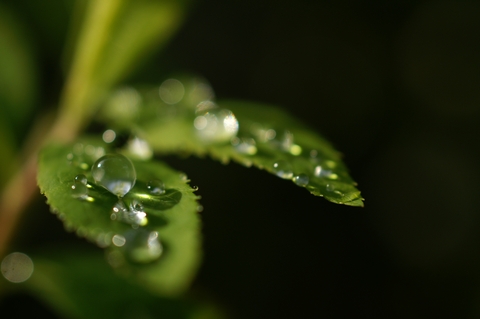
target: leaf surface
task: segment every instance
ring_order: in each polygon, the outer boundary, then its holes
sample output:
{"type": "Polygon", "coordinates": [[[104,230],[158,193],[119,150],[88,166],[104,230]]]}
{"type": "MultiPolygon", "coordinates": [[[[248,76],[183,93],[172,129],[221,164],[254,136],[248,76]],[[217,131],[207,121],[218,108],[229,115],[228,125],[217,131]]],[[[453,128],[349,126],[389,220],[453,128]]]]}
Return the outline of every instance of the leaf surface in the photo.
{"type": "Polygon", "coordinates": [[[316,196],[322,196],[334,203],[356,206],[363,206],[363,200],[340,155],[326,140],[302,123],[281,109],[260,104],[241,101],[225,101],[217,103],[220,108],[231,110],[239,121],[239,130],[237,135],[229,141],[218,143],[206,140],[199,135],[193,124],[197,116],[192,109],[179,107],[175,112],[170,110],[173,106],[168,106],[157,103],[157,116],[152,116],[151,105],[147,101],[145,110],[149,115],[144,117],[140,114],[135,132],[148,141],[154,150],[160,153],[179,153],[192,154],[202,157],[207,155],[226,164],[231,160],[248,167],[253,166],[265,170],[282,178],[291,180],[299,186],[304,187],[316,196]]]}
{"type": "Polygon", "coordinates": [[[143,161],[133,161],[137,176],[136,184],[122,200],[127,212],[141,212],[146,213],[148,221],[146,225],[133,222],[129,219],[124,219],[121,213],[114,213],[114,206],[118,206],[119,198],[103,188],[95,184],[90,169],[95,160],[106,152],[112,152],[105,143],[92,139],[86,139],[74,145],[53,144],[45,148],[40,155],[37,180],[41,191],[47,198],[47,202],[63,222],[66,228],[107,249],[108,260],[118,272],[136,280],[149,289],[160,294],[173,295],[180,293],[186,289],[192,279],[200,261],[200,223],[197,211],[197,198],[184,175],[159,162],[143,161]],[[87,197],[75,198],[72,185],[77,185],[73,178],[80,174],[84,174],[88,181],[87,197]],[[166,193],[156,196],[152,196],[145,185],[152,180],[161,180],[165,185],[166,193]],[[156,244],[155,238],[150,234],[157,234],[161,245],[156,244]],[[135,203],[140,204],[140,209],[133,209],[135,203]],[[161,252],[159,259],[152,257],[161,252]]]}
{"type": "Polygon", "coordinates": [[[117,276],[105,262],[101,253],[97,252],[62,250],[53,254],[42,253],[42,257],[32,257],[35,264],[35,270],[32,276],[26,283],[27,289],[47,304],[56,312],[63,317],[86,319],[94,319],[151,318],[176,318],[181,319],[222,318],[217,310],[210,305],[201,305],[189,300],[160,297],[153,295],[141,287],[122,278],[117,276]]]}

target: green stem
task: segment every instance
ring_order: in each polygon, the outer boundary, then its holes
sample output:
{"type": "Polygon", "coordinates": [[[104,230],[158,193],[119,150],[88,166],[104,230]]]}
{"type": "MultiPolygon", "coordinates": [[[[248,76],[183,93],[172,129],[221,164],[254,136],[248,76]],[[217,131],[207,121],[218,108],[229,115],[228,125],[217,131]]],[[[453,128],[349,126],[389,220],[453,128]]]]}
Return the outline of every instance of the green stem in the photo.
{"type": "MultiPolygon", "coordinates": [[[[75,138],[90,118],[95,102],[101,92],[101,88],[96,87],[94,81],[94,73],[98,67],[112,27],[123,3],[123,0],[91,0],[88,6],[84,23],[75,48],[75,54],[66,84],[62,93],[59,112],[54,123],[48,131],[43,131],[42,138],[30,149],[26,151],[26,159],[20,170],[16,172],[7,184],[0,198],[0,259],[5,254],[10,240],[23,210],[38,192],[36,182],[37,154],[41,147],[49,140],[70,141],[75,138]]],[[[31,138],[39,133],[34,129],[30,134],[31,138]]]]}
{"type": "Polygon", "coordinates": [[[52,130],[51,138],[65,140],[73,140],[92,114],[96,99],[101,94],[102,88],[97,88],[94,78],[94,73],[100,66],[99,64],[114,22],[119,13],[122,6],[123,0],[92,0],[87,9],[84,25],[78,39],[70,72],[61,98],[59,116],[52,130]]]}

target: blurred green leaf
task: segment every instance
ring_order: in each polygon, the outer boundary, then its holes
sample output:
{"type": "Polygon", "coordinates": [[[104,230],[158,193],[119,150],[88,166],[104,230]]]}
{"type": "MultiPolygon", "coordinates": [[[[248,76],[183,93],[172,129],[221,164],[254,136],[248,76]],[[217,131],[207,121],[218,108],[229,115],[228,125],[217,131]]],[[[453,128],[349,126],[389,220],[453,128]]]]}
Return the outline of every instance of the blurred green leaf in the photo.
{"type": "Polygon", "coordinates": [[[120,277],[116,276],[99,252],[65,251],[57,251],[54,255],[42,254],[42,257],[33,257],[35,264],[35,270],[32,276],[26,283],[28,289],[36,296],[41,299],[60,315],[65,317],[82,319],[161,318],[195,319],[206,318],[221,318],[218,311],[210,305],[202,305],[188,300],[160,297],[153,295],[141,287],[120,277]]]}
{"type": "Polygon", "coordinates": [[[9,125],[12,129],[20,130],[25,127],[24,125],[25,121],[31,114],[36,93],[36,80],[37,72],[31,48],[19,22],[4,6],[0,6],[0,107],[0,111],[1,117],[6,119],[5,124],[9,125]]]}
{"type": "Polygon", "coordinates": [[[192,279],[200,261],[200,222],[197,213],[197,199],[184,174],[174,171],[164,164],[157,162],[133,161],[137,176],[136,184],[122,200],[126,209],[112,215],[114,206],[119,202],[118,197],[94,183],[90,169],[95,160],[105,152],[111,153],[106,144],[94,139],[82,141],[74,145],[53,144],[45,148],[40,155],[37,180],[41,190],[45,194],[52,209],[63,221],[67,229],[76,231],[78,235],[98,244],[102,247],[108,247],[108,254],[110,262],[119,272],[130,278],[134,278],[141,284],[151,290],[164,295],[175,295],[185,290],[192,279]],[[73,197],[74,177],[83,173],[88,179],[87,195],[78,199],[73,197]],[[145,185],[151,180],[161,180],[165,185],[165,194],[152,196],[145,185]],[[139,211],[147,213],[148,224],[133,222],[129,217],[138,215],[129,213],[139,211]],[[150,236],[156,232],[163,247],[163,253],[156,261],[154,256],[161,252],[155,238],[150,236]],[[144,207],[135,210],[135,203],[144,207]],[[114,244],[115,238],[123,242],[114,244]]]}
{"type": "Polygon", "coordinates": [[[355,206],[363,206],[363,200],[339,154],[327,141],[305,125],[281,109],[265,105],[239,101],[224,101],[218,103],[219,108],[209,109],[207,117],[195,112],[196,105],[167,105],[150,90],[143,94],[142,107],[137,111],[135,124],[123,120],[117,114],[118,122],[114,118],[116,113],[111,110],[104,118],[114,125],[133,128],[138,135],[148,141],[152,148],[159,153],[180,153],[201,156],[209,155],[214,159],[227,163],[232,160],[248,167],[253,166],[265,170],[282,178],[293,181],[299,186],[304,187],[316,196],[322,196],[331,202],[355,206]],[[215,137],[205,138],[195,129],[194,121],[201,120],[205,126],[208,121],[216,121],[210,129],[217,130],[218,136],[225,122],[222,116],[230,113],[221,110],[231,110],[238,120],[239,126],[238,134],[232,138],[228,136],[219,140],[215,137]]]}
{"type": "Polygon", "coordinates": [[[107,46],[104,52],[99,66],[98,71],[95,75],[99,83],[109,86],[120,81],[124,78],[138,65],[143,63],[146,57],[165,44],[182,23],[185,12],[185,1],[159,0],[136,0],[134,1],[125,1],[121,12],[117,18],[112,32],[109,37],[107,46]]]}

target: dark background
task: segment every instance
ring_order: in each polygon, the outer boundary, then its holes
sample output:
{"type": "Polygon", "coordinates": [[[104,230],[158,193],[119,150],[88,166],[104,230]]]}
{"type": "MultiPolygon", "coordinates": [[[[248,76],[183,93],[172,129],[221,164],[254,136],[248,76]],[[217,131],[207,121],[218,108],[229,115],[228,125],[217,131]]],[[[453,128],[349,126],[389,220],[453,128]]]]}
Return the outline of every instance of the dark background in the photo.
{"type": "MultiPolygon", "coordinates": [[[[184,25],[168,46],[145,64],[127,83],[159,83],[175,72],[188,72],[203,76],[210,81],[218,98],[238,98],[278,105],[288,110],[331,141],[341,152],[366,201],[363,209],[336,205],[310,195],[304,189],[255,169],[247,169],[234,164],[224,166],[211,160],[166,158],[172,166],[186,172],[202,197],[205,259],[193,287],[195,293],[206,293],[221,304],[233,318],[480,318],[480,312],[480,175],[479,165],[480,89],[480,1],[267,1],[232,1],[204,0],[194,5],[184,25]]],[[[64,79],[60,64],[70,6],[57,8],[48,15],[40,14],[25,1],[5,1],[28,26],[37,51],[41,88],[39,105],[55,105],[64,79]]],[[[41,213],[37,209],[26,216],[20,243],[37,247],[52,245],[59,240],[76,240],[73,235],[64,235],[60,224],[44,205],[41,213]]],[[[21,300],[42,307],[24,296],[21,300]]]]}

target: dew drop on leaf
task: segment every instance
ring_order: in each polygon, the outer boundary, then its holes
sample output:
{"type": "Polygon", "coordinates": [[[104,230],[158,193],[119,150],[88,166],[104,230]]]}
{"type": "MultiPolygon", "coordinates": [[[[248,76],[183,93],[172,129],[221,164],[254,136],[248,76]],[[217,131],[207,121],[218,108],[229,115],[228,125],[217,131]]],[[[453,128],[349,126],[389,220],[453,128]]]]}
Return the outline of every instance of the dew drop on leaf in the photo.
{"type": "Polygon", "coordinates": [[[74,182],[78,182],[83,184],[86,185],[87,185],[88,179],[87,181],[87,177],[83,174],[80,174],[76,176],[75,175],[74,182]]]}
{"type": "Polygon", "coordinates": [[[236,137],[231,140],[232,147],[233,145],[237,151],[238,152],[244,154],[250,155],[254,155],[257,153],[257,149],[256,144],[254,139],[250,138],[240,138],[236,137]]]}
{"type": "Polygon", "coordinates": [[[150,194],[155,195],[160,195],[165,193],[165,185],[161,180],[155,179],[150,181],[147,184],[147,188],[150,194]]]}
{"type": "Polygon", "coordinates": [[[286,161],[282,160],[279,161],[274,163],[273,166],[273,170],[278,177],[285,179],[290,179],[293,177],[293,173],[291,164],[286,161]]]}
{"type": "Polygon", "coordinates": [[[108,154],[98,159],[92,167],[92,175],[96,184],[103,187],[118,197],[123,197],[129,192],[134,185],[136,180],[136,172],[131,160],[120,154],[108,154]]]}
{"type": "Polygon", "coordinates": [[[295,176],[293,179],[294,183],[299,186],[303,187],[307,186],[309,182],[309,178],[308,176],[304,174],[302,174],[295,176]]]}
{"type": "Polygon", "coordinates": [[[83,199],[84,200],[88,198],[88,189],[86,183],[82,183],[81,181],[76,181],[76,179],[74,183],[71,187],[71,191],[72,197],[79,199],[83,199]]]}
{"type": "Polygon", "coordinates": [[[209,143],[224,143],[230,141],[237,134],[239,127],[238,121],[235,116],[231,111],[224,109],[214,109],[198,114],[194,121],[194,127],[195,127],[197,136],[203,141],[209,143]]]}

